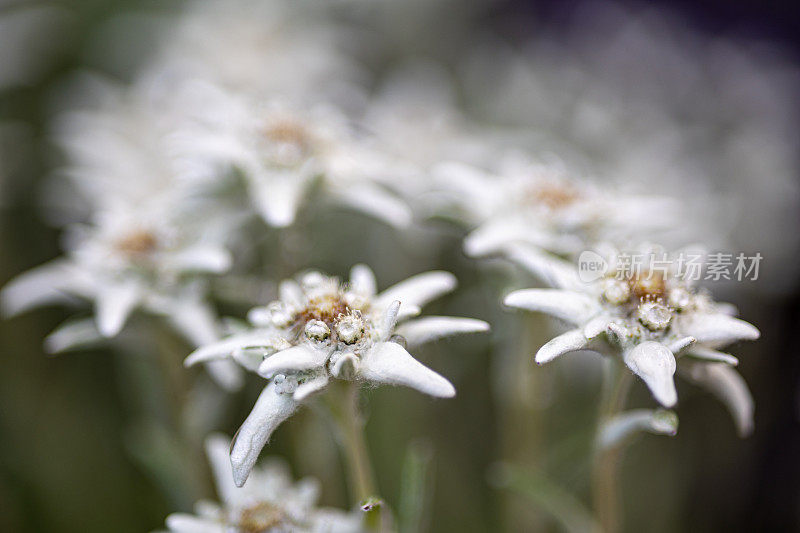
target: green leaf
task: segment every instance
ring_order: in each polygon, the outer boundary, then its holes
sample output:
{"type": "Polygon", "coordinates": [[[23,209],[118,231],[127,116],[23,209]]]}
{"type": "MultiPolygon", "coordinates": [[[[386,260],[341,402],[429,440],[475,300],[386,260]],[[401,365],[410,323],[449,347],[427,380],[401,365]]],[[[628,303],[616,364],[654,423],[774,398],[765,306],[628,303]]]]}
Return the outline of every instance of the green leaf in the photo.
{"type": "Polygon", "coordinates": [[[498,487],[510,490],[526,497],[538,507],[557,521],[563,530],[572,533],[598,533],[602,530],[591,513],[578,499],[568,492],[550,481],[541,472],[525,471],[507,463],[499,463],[494,466],[490,475],[490,481],[498,487]]]}
{"type": "Polygon", "coordinates": [[[654,410],[638,409],[625,412],[615,416],[602,424],[598,439],[598,446],[602,449],[608,449],[623,444],[627,439],[640,432],[649,432],[655,434],[674,436],[678,429],[678,417],[673,411],[661,409],[654,410]]]}

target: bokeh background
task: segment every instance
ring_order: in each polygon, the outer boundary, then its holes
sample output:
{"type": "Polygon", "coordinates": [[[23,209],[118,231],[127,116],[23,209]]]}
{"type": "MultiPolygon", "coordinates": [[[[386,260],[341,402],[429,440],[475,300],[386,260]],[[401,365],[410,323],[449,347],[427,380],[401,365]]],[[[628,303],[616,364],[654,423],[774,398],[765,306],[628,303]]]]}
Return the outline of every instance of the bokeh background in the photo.
{"type": "MultiPolygon", "coordinates": [[[[581,496],[587,494],[588,450],[599,387],[591,360],[537,369],[528,356],[547,338],[547,320],[505,314],[497,303],[503,290],[530,282],[504,265],[468,260],[461,251],[462,231],[443,223],[423,230],[412,239],[398,238],[389,228],[368,224],[358,215],[310,208],[305,215],[305,233],[322,236],[282,264],[313,265],[342,276],[354,262],[370,261],[383,287],[422,269],[444,268],[457,274],[462,289],[431,308],[434,313],[476,316],[494,324],[492,336],[438,344],[420,355],[455,383],[459,393],[455,400],[433,402],[411,391],[392,389],[368,391],[368,436],[382,494],[395,505],[402,500],[401,481],[410,456],[431,464],[425,526],[430,531],[503,531],[558,530],[531,493],[541,492],[541,473],[581,496]],[[525,479],[511,483],[497,463],[502,460],[517,465],[525,479]]],[[[188,508],[197,497],[213,495],[199,446],[180,448],[160,428],[174,417],[173,406],[192,392],[173,386],[188,379],[179,363],[188,348],[170,334],[154,335],[129,354],[101,348],[54,357],[45,356],[41,340],[70,314],[63,309],[44,309],[0,322],[0,530],[11,532],[138,532],[159,529],[167,513],[188,508]]],[[[756,432],[740,441],[723,407],[701,391],[679,382],[680,431],[676,438],[644,436],[632,446],[622,467],[626,525],[628,531],[800,531],[800,296],[796,276],[798,215],[790,209],[774,209],[751,189],[778,203],[782,196],[768,175],[750,172],[750,180],[737,189],[722,165],[702,174],[710,191],[723,191],[746,206],[728,214],[752,252],[763,243],[771,277],[751,286],[719,288],[762,333],[762,340],[735,350],[756,402],[756,432]]],[[[768,118],[778,113],[787,125],[779,142],[792,148],[798,142],[796,109],[785,101],[800,98],[792,69],[800,57],[800,7],[782,1],[601,3],[556,0],[542,2],[437,2],[435,8],[414,4],[400,17],[388,17],[370,31],[382,32],[384,46],[365,59],[377,72],[398,61],[402,54],[432,57],[450,65],[460,53],[484,38],[518,46],[544,35],[557,54],[588,72],[587,81],[624,74],[624,86],[659,101],[658,74],[668,76],[679,87],[680,62],[699,61],[697,71],[726,67],[703,53],[719,39],[756,43],[781,52],[767,79],[730,76],[726,82],[741,85],[749,106],[724,106],[716,112],[735,124],[738,112],[768,118]],[[692,33],[653,33],[653,42],[672,42],[674,54],[655,54],[651,63],[637,46],[622,47],[615,56],[627,68],[614,70],[586,52],[618,37],[617,17],[646,17],[692,33]],[[745,84],[780,83],[780,91],[749,99],[745,84]],[[607,14],[607,26],[586,14],[607,14]],[[703,36],[689,46],[686,35],[703,36]]],[[[41,186],[60,158],[49,141],[47,125],[64,84],[76,68],[91,68],[125,78],[154,45],[146,23],[148,16],[177,8],[165,2],[78,0],[19,2],[4,0],[0,10],[0,283],[59,254],[59,232],[49,222],[41,186]],[[136,31],[120,31],[129,13],[146,14],[136,31]]],[[[341,506],[348,504],[338,453],[325,423],[309,408],[278,433],[266,453],[288,457],[297,476],[311,474],[323,479],[323,503],[341,506]]],[[[225,425],[214,428],[233,433],[259,391],[256,381],[237,397],[211,393],[225,425]]],[[[492,105],[479,83],[463,97],[478,116],[492,105]]],[[[679,126],[709,119],[680,106],[672,121],[679,126]]],[[[637,120],[636,93],[614,103],[637,120]]],[[[638,385],[630,404],[649,405],[648,393],[638,385]]],[[[706,84],[703,95],[686,95],[714,102],[714,84],[706,84]]],[[[292,274],[288,267],[274,267],[266,273],[273,278],[292,274]]],[[[624,153],[646,148],[633,142],[617,149],[624,153]]],[[[714,145],[699,146],[715,161],[714,145]]]]}

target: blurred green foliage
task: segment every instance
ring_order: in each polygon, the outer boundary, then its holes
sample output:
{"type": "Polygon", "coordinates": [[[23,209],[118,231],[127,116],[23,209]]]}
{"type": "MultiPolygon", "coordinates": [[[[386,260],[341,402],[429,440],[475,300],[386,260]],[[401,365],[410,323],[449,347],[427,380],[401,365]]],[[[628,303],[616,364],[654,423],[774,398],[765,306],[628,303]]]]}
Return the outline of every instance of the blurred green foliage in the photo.
{"type": "MultiPolygon", "coordinates": [[[[430,312],[478,317],[494,325],[492,337],[461,339],[433,346],[419,356],[453,381],[459,393],[453,401],[435,401],[411,391],[391,388],[367,392],[368,438],[382,496],[403,515],[415,515],[433,531],[560,530],[540,498],[527,493],[549,486],[536,481],[533,473],[585,499],[588,458],[598,392],[596,367],[582,360],[536,369],[530,356],[549,334],[549,322],[503,313],[497,299],[509,282],[504,269],[467,260],[460,251],[460,235],[450,227],[440,228],[436,257],[398,238],[391,230],[350,214],[306,212],[310,236],[324,235],[316,228],[337,228],[311,244],[312,253],[285,261],[297,267],[315,266],[341,276],[356,262],[370,260],[382,287],[423,269],[446,268],[458,276],[461,290],[438,303],[430,312]],[[500,460],[515,465],[516,485],[490,483],[500,460]],[[403,479],[430,490],[423,503],[403,492],[403,479]]],[[[139,354],[97,349],[55,357],[46,357],[40,342],[69,312],[50,308],[0,322],[0,530],[12,532],[121,533],[159,529],[169,511],[187,510],[197,496],[214,496],[197,446],[182,455],[155,421],[169,421],[168,406],[176,392],[163,372],[186,372],[179,366],[186,349],[173,339],[166,365],[146,342],[139,354]],[[179,481],[181,474],[168,469],[176,463],[192,470],[193,487],[179,481]],[[149,402],[148,393],[164,401],[149,402]]],[[[798,366],[783,366],[797,351],[787,333],[797,326],[797,297],[787,295],[775,300],[738,302],[743,315],[763,329],[763,341],[739,349],[742,371],[753,388],[757,406],[756,434],[748,441],[739,441],[723,407],[693,388],[679,383],[681,430],[675,439],[645,435],[632,446],[622,468],[627,530],[648,532],[746,530],[760,512],[772,527],[797,525],[797,479],[770,484],[781,477],[780,458],[793,455],[783,426],[798,423],[788,412],[797,400],[791,380],[798,366]]],[[[154,7],[154,2],[61,1],[70,22],[46,75],[34,85],[0,91],[0,120],[26,123],[30,136],[0,203],[0,282],[58,255],[58,232],[44,223],[36,199],[43,177],[55,156],[45,137],[48,102],[67,74],[79,65],[92,65],[91,44],[100,23],[129,8],[154,7]]],[[[330,429],[311,407],[278,432],[264,454],[287,456],[297,476],[315,475],[324,481],[323,504],[348,505],[341,462],[330,429]]],[[[223,401],[225,425],[215,428],[233,434],[259,390],[256,377],[242,396],[223,401]]],[[[637,383],[631,405],[648,405],[648,393],[637,383]]],[[[797,448],[785,476],[797,474],[797,448]]],[[[289,268],[275,267],[272,278],[292,274],[289,268]]]]}

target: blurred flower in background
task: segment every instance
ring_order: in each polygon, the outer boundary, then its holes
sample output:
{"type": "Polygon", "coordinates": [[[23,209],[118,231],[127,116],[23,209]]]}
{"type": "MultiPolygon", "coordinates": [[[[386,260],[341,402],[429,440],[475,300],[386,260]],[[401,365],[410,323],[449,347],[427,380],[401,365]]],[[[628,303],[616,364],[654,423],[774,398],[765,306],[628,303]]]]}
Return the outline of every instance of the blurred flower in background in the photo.
{"type": "MultiPolygon", "coordinates": [[[[0,3],[0,239],[3,245],[0,341],[4,359],[0,455],[0,529],[12,531],[142,531],[167,526],[170,531],[468,531],[753,529],[798,525],[800,431],[795,412],[800,369],[792,334],[797,316],[798,213],[797,68],[791,50],[703,23],[700,5],[673,12],[654,6],[605,2],[315,2],[280,0],[188,1],[172,4],[51,1],[0,3]],[[692,280],[673,272],[620,274],[619,259],[628,250],[676,252],[689,249],[764,257],[758,276],[692,280]],[[695,385],[718,397],[733,416],[741,442],[702,397],[695,385]],[[611,268],[588,280],[579,269],[587,252],[611,268]],[[449,401],[433,402],[401,387],[371,388],[379,384],[402,385],[449,401]],[[256,462],[267,441],[279,461],[256,462]],[[309,478],[293,483],[285,464],[309,478]],[[662,407],[630,408],[651,397],[662,407]],[[552,315],[509,313],[505,306],[552,315]],[[72,355],[43,360],[42,351],[72,355]],[[630,388],[633,374],[646,384],[630,388]]],[[[736,10],[726,6],[712,17],[721,23],[736,10]]]]}
{"type": "Polygon", "coordinates": [[[232,484],[228,455],[228,438],[215,434],[206,441],[206,450],[215,478],[217,490],[222,501],[222,506],[206,502],[198,502],[196,515],[175,513],[166,518],[169,531],[177,533],[226,533],[232,530],[248,532],[255,531],[293,531],[329,532],[360,531],[362,518],[358,513],[348,513],[334,509],[316,508],[319,486],[314,479],[306,478],[294,484],[287,471],[287,466],[279,460],[274,459],[256,470],[246,487],[239,488],[232,484]]]}

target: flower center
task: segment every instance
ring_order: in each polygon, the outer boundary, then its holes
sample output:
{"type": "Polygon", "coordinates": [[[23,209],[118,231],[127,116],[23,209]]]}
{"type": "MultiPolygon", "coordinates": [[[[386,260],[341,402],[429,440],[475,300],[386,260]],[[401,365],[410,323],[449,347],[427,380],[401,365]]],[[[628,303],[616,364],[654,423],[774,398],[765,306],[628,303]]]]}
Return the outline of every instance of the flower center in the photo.
{"type": "Polygon", "coordinates": [[[631,277],[628,280],[632,295],[642,301],[653,301],[663,299],[666,291],[666,281],[664,275],[658,272],[642,272],[631,277]]]}
{"type": "Polygon", "coordinates": [[[363,337],[365,329],[365,324],[360,312],[356,310],[348,314],[338,316],[335,325],[338,338],[346,344],[353,344],[363,337]]]}
{"type": "Polygon", "coordinates": [[[261,502],[242,511],[239,521],[238,526],[240,533],[266,533],[280,525],[284,524],[286,517],[283,510],[267,502],[261,502]]]}
{"type": "Polygon", "coordinates": [[[130,256],[141,256],[149,254],[155,251],[158,247],[159,243],[157,237],[151,232],[144,230],[140,230],[129,234],[116,242],[116,248],[120,251],[130,256]]]}
{"type": "Polygon", "coordinates": [[[603,280],[602,295],[605,300],[615,305],[622,305],[628,303],[633,296],[633,302],[661,302],[665,300],[667,290],[665,277],[661,272],[647,272],[633,274],[626,278],[610,277],[603,280]]]}
{"type": "Polygon", "coordinates": [[[298,323],[305,324],[312,320],[316,320],[324,323],[330,328],[334,328],[334,323],[340,315],[346,315],[351,312],[351,308],[344,299],[340,292],[335,294],[329,294],[313,298],[309,300],[305,308],[296,313],[294,319],[298,323]]]}
{"type": "Polygon", "coordinates": [[[576,187],[569,183],[565,182],[557,182],[553,181],[532,187],[526,194],[526,198],[529,202],[552,210],[556,210],[564,208],[574,203],[581,198],[581,193],[576,187]]]}
{"type": "Polygon", "coordinates": [[[672,311],[666,306],[661,303],[653,301],[647,301],[638,306],[638,312],[639,320],[644,326],[653,331],[657,331],[665,329],[669,324],[672,318],[672,311]]]}
{"type": "Polygon", "coordinates": [[[361,309],[365,308],[368,302],[355,302],[340,291],[336,293],[324,295],[310,299],[305,308],[295,314],[293,321],[298,327],[302,327],[305,335],[310,339],[318,341],[324,341],[328,339],[332,332],[336,333],[336,340],[349,344],[356,344],[364,335],[367,325],[362,313],[361,309]]]}
{"type": "Polygon", "coordinates": [[[296,165],[312,155],[314,148],[314,139],[308,130],[302,123],[289,119],[281,119],[269,124],[263,131],[265,137],[270,143],[271,156],[278,164],[288,166],[296,165]]]}
{"type": "Polygon", "coordinates": [[[309,144],[309,137],[307,131],[300,123],[288,120],[280,120],[266,129],[265,134],[269,140],[274,142],[295,144],[296,145],[304,145],[309,144]]]}

